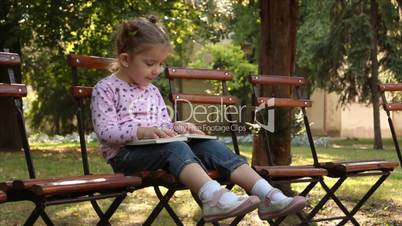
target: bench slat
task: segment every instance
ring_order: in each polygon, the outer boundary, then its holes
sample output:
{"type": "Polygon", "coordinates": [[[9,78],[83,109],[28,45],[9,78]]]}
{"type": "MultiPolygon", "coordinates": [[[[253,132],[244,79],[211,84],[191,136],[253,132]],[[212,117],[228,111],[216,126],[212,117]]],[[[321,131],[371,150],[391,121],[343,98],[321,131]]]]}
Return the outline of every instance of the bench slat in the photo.
{"type": "Polygon", "coordinates": [[[298,77],[271,75],[262,75],[258,76],[250,76],[250,82],[254,85],[281,85],[296,86],[300,86],[304,85],[305,81],[304,77],[298,77]]]}
{"type": "Polygon", "coordinates": [[[267,177],[275,178],[276,177],[291,177],[295,178],[310,177],[315,177],[326,176],[327,174],[327,170],[322,168],[316,168],[313,166],[254,166],[255,169],[258,173],[267,177]]]}
{"type": "Polygon", "coordinates": [[[12,84],[0,83],[0,96],[3,97],[25,97],[27,94],[27,89],[25,85],[21,84],[12,84]]]}
{"type": "Polygon", "coordinates": [[[381,162],[386,160],[382,159],[371,159],[367,160],[368,159],[364,160],[346,160],[334,161],[328,162],[326,163],[335,164],[341,164],[358,163],[363,162],[367,163],[368,162],[381,162]]]}
{"type": "Polygon", "coordinates": [[[72,96],[78,98],[89,98],[93,95],[92,94],[93,87],[85,86],[72,86],[70,90],[72,96]]]}
{"type": "Polygon", "coordinates": [[[346,169],[349,172],[364,171],[368,170],[381,169],[392,169],[399,166],[399,164],[398,162],[378,161],[372,161],[374,162],[369,162],[365,163],[365,162],[352,163],[342,164],[346,169]]]}
{"type": "Polygon", "coordinates": [[[390,91],[402,91],[402,83],[396,83],[394,84],[381,84],[377,87],[379,87],[379,91],[381,92],[390,91]]]}
{"type": "Polygon", "coordinates": [[[21,60],[19,55],[15,53],[4,52],[0,52],[0,65],[9,66],[16,66],[21,64],[21,60]]]}
{"type": "Polygon", "coordinates": [[[391,103],[387,104],[384,104],[383,106],[385,110],[390,111],[398,111],[402,110],[402,103],[391,103]]]}
{"type": "Polygon", "coordinates": [[[172,95],[172,99],[176,102],[184,103],[199,104],[218,104],[233,105],[237,103],[238,103],[238,99],[236,97],[232,96],[224,96],[204,95],[196,94],[194,95],[178,93],[173,93],[172,95]]]}
{"type": "Polygon", "coordinates": [[[230,72],[226,71],[215,70],[205,69],[192,69],[176,67],[170,67],[169,66],[167,75],[168,79],[186,79],[207,80],[215,80],[226,81],[230,80],[234,77],[233,76],[230,72]]]}
{"type": "Polygon", "coordinates": [[[7,197],[6,193],[5,193],[2,191],[0,191],[0,202],[4,202],[7,201],[7,197]]]}
{"type": "Polygon", "coordinates": [[[124,174],[99,174],[98,175],[94,175],[72,176],[61,177],[47,178],[38,179],[18,180],[14,180],[12,183],[12,188],[18,190],[23,190],[32,188],[35,184],[39,184],[56,183],[60,183],[64,181],[75,180],[87,180],[104,179],[109,180],[120,179],[124,178],[124,174]]]}
{"type": "Polygon", "coordinates": [[[44,195],[58,195],[68,193],[73,193],[93,191],[103,191],[128,188],[133,187],[140,186],[142,182],[141,178],[134,176],[125,176],[120,178],[116,178],[112,180],[109,180],[105,178],[90,179],[72,180],[65,180],[61,182],[54,182],[42,184],[36,184],[32,186],[31,190],[34,194],[43,196],[44,195]]]}
{"type": "Polygon", "coordinates": [[[282,98],[274,98],[262,97],[258,97],[257,100],[259,104],[260,105],[266,103],[268,104],[268,107],[310,107],[312,106],[312,102],[310,100],[306,99],[302,99],[282,98]]]}
{"type": "Polygon", "coordinates": [[[399,164],[398,162],[392,162],[380,160],[369,160],[365,161],[361,161],[340,163],[332,162],[328,162],[321,165],[324,168],[328,170],[329,174],[334,175],[341,175],[349,173],[361,172],[366,171],[371,171],[392,170],[400,165],[399,164]]]}
{"type": "Polygon", "coordinates": [[[67,61],[70,66],[74,67],[89,68],[103,70],[108,70],[111,63],[113,63],[115,59],[111,58],[93,56],[79,55],[73,54],[69,54],[67,57],[67,61]]]}

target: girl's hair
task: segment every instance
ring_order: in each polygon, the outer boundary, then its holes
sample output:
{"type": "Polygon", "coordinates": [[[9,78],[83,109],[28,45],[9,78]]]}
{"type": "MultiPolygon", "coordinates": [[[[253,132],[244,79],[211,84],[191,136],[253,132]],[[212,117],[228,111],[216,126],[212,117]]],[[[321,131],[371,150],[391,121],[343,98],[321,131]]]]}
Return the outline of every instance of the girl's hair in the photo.
{"type": "MultiPolygon", "coordinates": [[[[150,16],[145,18],[143,17],[131,20],[123,21],[120,25],[117,33],[115,39],[115,46],[117,54],[126,53],[136,54],[141,52],[145,50],[151,46],[157,44],[162,44],[167,46],[171,49],[170,43],[165,30],[163,26],[158,23],[158,18],[154,16],[150,16]]],[[[116,71],[121,67],[117,60],[111,64],[109,68],[112,71],[116,71]]]]}

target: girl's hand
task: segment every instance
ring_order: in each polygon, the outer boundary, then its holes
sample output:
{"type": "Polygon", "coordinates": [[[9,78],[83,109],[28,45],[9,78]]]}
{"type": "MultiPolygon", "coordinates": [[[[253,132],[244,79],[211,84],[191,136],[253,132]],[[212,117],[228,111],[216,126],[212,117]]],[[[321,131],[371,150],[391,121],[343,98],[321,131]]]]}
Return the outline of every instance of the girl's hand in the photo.
{"type": "Polygon", "coordinates": [[[205,133],[203,131],[199,130],[197,126],[191,123],[189,123],[189,126],[187,128],[188,133],[191,134],[205,135],[205,133]]]}
{"type": "Polygon", "coordinates": [[[161,129],[150,127],[139,127],[137,130],[137,138],[140,139],[153,139],[171,137],[175,136],[178,134],[174,131],[169,129],[161,129]]]}
{"type": "Polygon", "coordinates": [[[173,130],[179,134],[186,134],[187,132],[187,123],[186,123],[182,121],[176,121],[175,123],[174,121],[173,130]]]}
{"type": "Polygon", "coordinates": [[[175,131],[180,134],[194,134],[205,135],[205,133],[197,128],[197,126],[191,123],[187,123],[182,121],[178,121],[174,123],[174,131],[175,131]]]}

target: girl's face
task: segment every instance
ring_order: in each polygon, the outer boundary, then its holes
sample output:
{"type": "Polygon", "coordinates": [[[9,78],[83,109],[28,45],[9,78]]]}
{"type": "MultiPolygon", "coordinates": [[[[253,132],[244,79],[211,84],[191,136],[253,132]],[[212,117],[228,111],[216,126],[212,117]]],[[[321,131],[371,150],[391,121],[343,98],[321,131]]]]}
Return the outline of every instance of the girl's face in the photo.
{"type": "Polygon", "coordinates": [[[135,54],[128,54],[126,53],[120,54],[120,60],[121,68],[118,74],[122,77],[122,79],[130,83],[135,84],[141,87],[145,87],[149,85],[153,79],[155,79],[161,72],[161,66],[169,54],[170,50],[169,46],[158,44],[153,46],[142,52],[135,54]]]}

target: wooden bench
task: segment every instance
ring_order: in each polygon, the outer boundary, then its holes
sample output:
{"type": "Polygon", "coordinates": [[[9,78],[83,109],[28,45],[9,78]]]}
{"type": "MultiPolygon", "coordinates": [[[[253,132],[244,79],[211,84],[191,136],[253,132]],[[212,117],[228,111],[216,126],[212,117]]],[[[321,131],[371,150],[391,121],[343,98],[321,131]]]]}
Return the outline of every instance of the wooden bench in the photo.
{"type": "MultiPolygon", "coordinates": [[[[257,97],[254,91],[254,97],[256,106],[265,105],[266,108],[273,108],[277,107],[286,108],[300,108],[303,115],[303,120],[313,159],[314,167],[323,168],[328,171],[328,177],[337,178],[337,182],[331,187],[326,184],[323,180],[319,180],[321,186],[326,192],[325,196],[321,199],[307,216],[307,221],[318,221],[341,220],[340,225],[342,225],[349,221],[355,225],[360,225],[354,217],[356,213],[367,200],[386,179],[398,164],[397,162],[393,162],[381,160],[354,160],[327,162],[320,162],[315,148],[308,118],[305,108],[313,106],[311,101],[302,97],[302,88],[305,82],[303,77],[289,76],[265,75],[250,76],[250,82],[253,87],[260,86],[260,87],[269,86],[284,86],[290,88],[293,92],[293,97],[278,97],[274,96],[266,97],[257,97]],[[335,196],[335,192],[339,189],[345,180],[350,177],[372,176],[377,174],[379,177],[369,190],[355,205],[350,212],[339,199],[335,196]],[[316,215],[329,200],[332,199],[343,212],[345,216],[312,220],[316,215]]],[[[268,137],[267,131],[265,131],[265,137],[268,137]]],[[[270,154],[269,149],[266,153],[270,154]]]]}
{"type": "Polygon", "coordinates": [[[326,176],[328,171],[322,168],[317,168],[311,165],[312,166],[254,166],[255,170],[260,173],[260,175],[266,178],[270,178],[272,180],[278,180],[278,178],[285,180],[290,180],[295,178],[312,177],[319,177],[326,176]]]}
{"type": "Polygon", "coordinates": [[[380,84],[378,88],[381,94],[383,108],[387,115],[389,127],[390,129],[396,153],[399,160],[400,165],[402,168],[402,156],[399,144],[398,139],[393,122],[391,114],[391,112],[395,112],[402,111],[402,102],[399,101],[389,102],[386,94],[390,93],[391,92],[401,92],[402,90],[402,83],[395,83],[393,84],[380,84]]]}
{"type": "Polygon", "coordinates": [[[322,167],[326,168],[332,177],[340,177],[344,175],[350,175],[367,171],[376,170],[382,171],[383,170],[394,169],[392,168],[398,167],[399,164],[396,162],[391,162],[383,160],[363,160],[359,161],[357,160],[355,161],[344,161],[326,162],[321,164],[322,167]]]}
{"type": "MultiPolygon", "coordinates": [[[[118,195],[120,197],[125,197],[127,192],[134,190],[135,186],[141,186],[141,178],[137,177],[128,177],[121,174],[108,174],[96,175],[74,176],[36,179],[29,145],[25,129],[21,97],[27,96],[27,90],[25,85],[12,83],[0,83],[0,96],[3,97],[13,98],[15,106],[20,133],[28,169],[30,179],[17,180],[0,183],[1,194],[7,197],[7,202],[15,201],[28,200],[34,202],[35,208],[24,224],[25,225],[33,225],[37,220],[40,215],[47,225],[54,225],[45,211],[45,206],[68,203],[87,201],[91,201],[100,219],[100,224],[105,225],[109,224],[108,220],[116,207],[112,204],[108,211],[103,213],[99,207],[94,204],[96,200],[118,195]]],[[[13,68],[21,65],[19,54],[0,52],[0,66],[9,67],[9,77],[10,81],[14,81],[13,68]]]]}
{"type": "MultiPolygon", "coordinates": [[[[323,183],[323,177],[328,174],[327,170],[318,166],[317,154],[313,150],[312,155],[313,165],[280,166],[274,165],[273,156],[270,140],[273,139],[270,134],[266,129],[262,128],[262,133],[264,140],[265,150],[269,165],[267,166],[254,166],[255,170],[262,176],[274,184],[293,183],[307,183],[303,191],[298,194],[306,197],[312,189],[319,183],[319,184],[323,183]]],[[[263,110],[282,108],[290,108],[288,109],[312,107],[311,101],[307,99],[300,99],[285,97],[269,97],[262,95],[257,95],[257,89],[261,89],[267,86],[270,87],[285,86],[291,88],[304,86],[305,82],[304,78],[300,77],[276,76],[266,76],[261,75],[257,76],[249,76],[249,82],[253,89],[252,98],[252,102],[255,109],[254,112],[254,120],[257,121],[258,114],[263,110]]],[[[272,225],[278,225],[287,217],[282,217],[277,219],[267,221],[272,225]]],[[[298,216],[302,224],[309,224],[303,214],[299,213],[298,216]]],[[[264,117],[259,117],[263,120],[263,124],[268,125],[268,120],[264,117]]]]}

